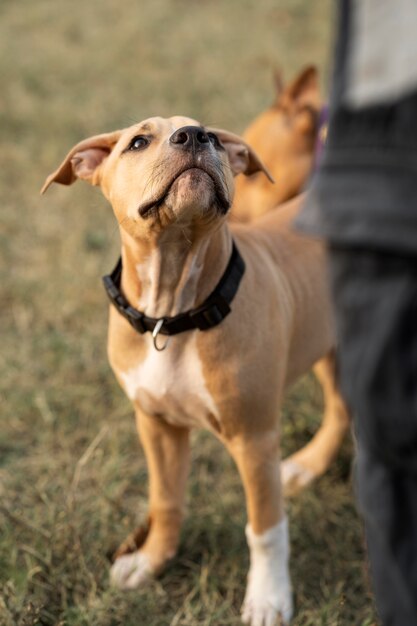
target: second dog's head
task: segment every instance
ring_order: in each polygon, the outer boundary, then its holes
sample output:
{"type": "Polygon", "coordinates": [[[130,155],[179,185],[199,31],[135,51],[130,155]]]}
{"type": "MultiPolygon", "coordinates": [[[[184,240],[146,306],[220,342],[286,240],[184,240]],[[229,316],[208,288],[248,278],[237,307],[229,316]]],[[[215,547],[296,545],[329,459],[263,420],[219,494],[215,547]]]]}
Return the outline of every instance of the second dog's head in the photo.
{"type": "Polygon", "coordinates": [[[225,217],[232,203],[234,190],[233,176],[240,173],[248,175],[262,171],[270,178],[269,174],[249,145],[240,138],[226,131],[203,127],[193,119],[178,116],[167,119],[154,117],[126,129],[92,137],[81,142],[73,147],[57,170],[47,178],[42,193],[54,182],[69,185],[79,178],[99,186],[112,205],[121,227],[134,237],[145,238],[156,236],[163,230],[173,224],[198,226],[217,222],[225,217]]]}
{"type": "Polygon", "coordinates": [[[254,215],[259,216],[300,193],[303,189],[314,167],[319,117],[322,106],[319,85],[318,73],[315,67],[309,65],[291,82],[285,86],[279,76],[276,77],[276,95],[274,103],[254,119],[244,134],[244,138],[255,150],[272,174],[278,184],[272,186],[260,176],[237,180],[235,197],[236,213],[240,221],[253,219],[254,215]]]}

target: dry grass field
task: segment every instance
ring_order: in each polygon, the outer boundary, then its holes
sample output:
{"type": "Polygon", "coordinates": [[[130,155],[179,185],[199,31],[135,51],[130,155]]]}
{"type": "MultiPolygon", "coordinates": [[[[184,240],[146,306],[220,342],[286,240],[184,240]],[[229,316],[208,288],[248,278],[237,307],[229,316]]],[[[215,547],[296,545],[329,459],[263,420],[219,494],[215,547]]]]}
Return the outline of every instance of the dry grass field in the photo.
{"type": "MultiPolygon", "coordinates": [[[[98,191],[80,183],[72,188],[54,187],[41,200],[38,189],[72,144],[87,136],[127,125],[151,115],[185,114],[238,133],[272,98],[272,68],[279,63],[291,77],[306,63],[316,62],[327,76],[332,15],[330,0],[102,0],[98,1],[2,0],[0,4],[0,75],[1,188],[0,369],[1,422],[0,439],[0,626],[238,626],[248,558],[244,537],[245,514],[242,488],[232,461],[211,436],[203,432],[194,434],[193,463],[188,495],[188,513],[178,557],[163,576],[143,591],[123,593],[108,588],[108,553],[146,513],[146,465],[135,432],[132,410],[108,368],[105,349],[107,306],[99,278],[112,267],[118,253],[118,233],[111,212],[98,191]]],[[[375,621],[366,571],[362,532],[353,502],[351,478],[351,445],[349,441],[330,473],[288,506],[291,521],[292,569],[296,608],[294,626],[371,626],[375,621]]],[[[312,436],[320,417],[321,393],[309,376],[290,394],[283,413],[284,453],[296,449],[312,436]]]]}

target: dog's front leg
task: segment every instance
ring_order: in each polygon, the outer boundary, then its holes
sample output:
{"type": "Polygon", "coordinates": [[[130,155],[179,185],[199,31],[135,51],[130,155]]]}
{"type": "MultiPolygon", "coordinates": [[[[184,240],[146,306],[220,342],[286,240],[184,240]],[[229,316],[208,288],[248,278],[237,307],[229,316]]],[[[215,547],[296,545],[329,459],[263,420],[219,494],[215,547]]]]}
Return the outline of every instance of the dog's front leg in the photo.
{"type": "Polygon", "coordinates": [[[178,546],[180,527],[183,515],[184,497],[189,465],[189,429],[171,426],[159,417],[151,417],[136,408],[137,427],[147,460],[149,476],[149,531],[140,549],[118,557],[111,568],[111,581],[117,587],[127,589],[137,588],[152,576],[161,572],[168,561],[174,557],[178,546]]]}
{"type": "Polygon", "coordinates": [[[242,609],[242,621],[253,626],[275,626],[279,624],[288,624],[292,613],[292,597],[288,563],[289,559],[289,546],[288,525],[283,506],[279,461],[279,433],[269,432],[258,436],[238,436],[229,442],[228,447],[238,467],[245,489],[249,522],[246,529],[246,534],[250,551],[250,567],[245,597],[242,609]]]}

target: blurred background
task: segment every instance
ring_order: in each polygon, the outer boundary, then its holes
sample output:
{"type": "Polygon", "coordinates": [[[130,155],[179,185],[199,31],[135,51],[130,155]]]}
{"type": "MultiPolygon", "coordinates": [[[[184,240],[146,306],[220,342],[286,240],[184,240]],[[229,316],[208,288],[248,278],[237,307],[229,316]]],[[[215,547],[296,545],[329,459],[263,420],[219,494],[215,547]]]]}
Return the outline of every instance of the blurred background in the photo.
{"type": "MultiPolygon", "coordinates": [[[[189,509],[179,555],[163,577],[141,592],[123,593],[108,589],[108,554],[146,514],[146,470],[129,404],[113,378],[106,359],[107,302],[99,278],[112,268],[118,253],[118,233],[111,211],[98,190],[81,183],[69,188],[55,186],[41,199],[39,187],[73,144],[87,136],[126,126],[149,116],[181,114],[240,133],[253,117],[274,101],[273,70],[279,66],[288,82],[308,63],[318,64],[325,95],[330,61],[333,8],[329,0],[122,0],[55,2],[51,0],[4,0],[0,3],[1,145],[1,182],[0,377],[1,417],[0,444],[0,626],[114,626],[238,625],[248,560],[243,530],[246,519],[242,489],[232,461],[213,437],[203,432],[194,434],[193,462],[188,499],[189,509]]],[[[374,621],[360,527],[353,504],[350,475],[351,446],[348,442],[330,473],[289,505],[292,543],[292,569],[296,606],[295,626],[370,626],[374,621]]],[[[284,455],[296,449],[311,437],[320,418],[321,396],[312,377],[300,382],[286,402],[283,419],[284,455]]]]}

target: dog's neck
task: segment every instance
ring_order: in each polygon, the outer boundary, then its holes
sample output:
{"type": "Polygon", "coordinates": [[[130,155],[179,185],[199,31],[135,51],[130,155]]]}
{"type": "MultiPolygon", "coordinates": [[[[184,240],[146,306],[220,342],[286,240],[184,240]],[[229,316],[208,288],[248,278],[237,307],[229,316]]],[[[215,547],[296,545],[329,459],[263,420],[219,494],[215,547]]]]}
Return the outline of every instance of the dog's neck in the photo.
{"type": "Polygon", "coordinates": [[[121,288],[130,303],[148,316],[153,317],[169,317],[188,310],[200,305],[214,289],[228,264],[232,247],[231,235],[227,226],[224,224],[214,232],[201,236],[188,238],[188,233],[168,228],[156,241],[148,242],[134,239],[124,231],[121,232],[123,270],[121,288]]]}

